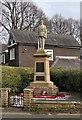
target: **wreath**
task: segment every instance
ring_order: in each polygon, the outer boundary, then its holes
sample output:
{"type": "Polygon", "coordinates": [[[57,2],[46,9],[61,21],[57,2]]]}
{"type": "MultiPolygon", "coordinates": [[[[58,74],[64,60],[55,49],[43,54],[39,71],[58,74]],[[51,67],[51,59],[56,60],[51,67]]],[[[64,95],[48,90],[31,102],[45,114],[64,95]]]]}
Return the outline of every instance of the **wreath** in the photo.
{"type": "Polygon", "coordinates": [[[42,90],[41,93],[42,96],[46,96],[47,95],[47,91],[46,90],[42,90]]]}

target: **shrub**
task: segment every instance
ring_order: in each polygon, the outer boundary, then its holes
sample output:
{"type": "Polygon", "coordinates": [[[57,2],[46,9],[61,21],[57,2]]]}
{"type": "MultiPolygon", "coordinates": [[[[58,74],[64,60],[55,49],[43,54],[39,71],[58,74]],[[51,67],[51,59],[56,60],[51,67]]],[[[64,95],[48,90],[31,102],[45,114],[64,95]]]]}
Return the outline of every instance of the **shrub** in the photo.
{"type": "Polygon", "coordinates": [[[14,94],[18,93],[23,92],[23,89],[29,85],[29,82],[33,80],[33,69],[31,68],[15,67],[3,66],[2,69],[2,87],[5,88],[3,87],[7,87],[11,88],[11,92],[14,94]]]}
{"type": "Polygon", "coordinates": [[[23,92],[23,89],[30,85],[30,82],[32,82],[34,78],[33,69],[31,68],[23,68],[21,69],[20,67],[20,72],[19,73],[21,77],[21,80],[18,87],[17,86],[19,93],[23,92]]]}
{"type": "Polygon", "coordinates": [[[55,68],[51,69],[51,81],[53,81],[55,85],[57,85],[60,91],[76,92],[79,92],[80,90],[80,76],[81,74],[80,69],[71,69],[57,68],[53,69],[55,68]]]}

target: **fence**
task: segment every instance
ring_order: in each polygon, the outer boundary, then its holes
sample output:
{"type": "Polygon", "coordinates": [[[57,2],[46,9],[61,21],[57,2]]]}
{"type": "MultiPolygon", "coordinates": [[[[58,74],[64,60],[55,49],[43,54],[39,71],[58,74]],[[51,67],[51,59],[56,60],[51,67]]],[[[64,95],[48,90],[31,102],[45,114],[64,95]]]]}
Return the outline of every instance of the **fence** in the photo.
{"type": "Polygon", "coordinates": [[[9,99],[9,105],[13,107],[23,107],[23,99],[24,97],[23,96],[19,96],[15,95],[16,96],[10,96],[9,99]]]}

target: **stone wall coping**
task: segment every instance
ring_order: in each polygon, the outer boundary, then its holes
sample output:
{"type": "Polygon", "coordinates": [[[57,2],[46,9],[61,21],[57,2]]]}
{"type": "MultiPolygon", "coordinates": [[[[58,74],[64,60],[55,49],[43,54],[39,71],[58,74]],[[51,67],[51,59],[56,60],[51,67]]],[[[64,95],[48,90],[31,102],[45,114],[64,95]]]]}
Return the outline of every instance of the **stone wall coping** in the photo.
{"type": "Polygon", "coordinates": [[[27,90],[32,91],[34,89],[29,88],[31,89],[27,88],[25,88],[23,91],[27,90]]]}
{"type": "Polygon", "coordinates": [[[10,92],[11,88],[0,88],[0,90],[9,90],[10,92]]]}
{"type": "Polygon", "coordinates": [[[32,101],[32,103],[39,104],[44,104],[42,103],[47,104],[47,103],[50,104],[81,104],[81,102],[69,101],[32,101]]]}

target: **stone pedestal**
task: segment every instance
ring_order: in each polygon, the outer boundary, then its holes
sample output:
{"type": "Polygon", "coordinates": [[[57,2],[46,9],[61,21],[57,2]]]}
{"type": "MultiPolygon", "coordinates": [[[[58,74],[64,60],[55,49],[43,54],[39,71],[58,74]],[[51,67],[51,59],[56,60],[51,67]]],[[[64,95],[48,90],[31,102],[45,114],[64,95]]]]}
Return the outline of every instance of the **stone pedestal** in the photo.
{"type": "Polygon", "coordinates": [[[34,66],[34,82],[32,82],[31,81],[30,86],[34,86],[34,93],[36,94],[40,94],[43,89],[47,91],[48,95],[54,95],[58,92],[58,88],[54,85],[53,86],[53,82],[50,81],[50,76],[49,61],[49,57],[45,52],[43,49],[41,50],[39,50],[35,53],[37,54],[34,54],[35,61],[34,66]]]}

